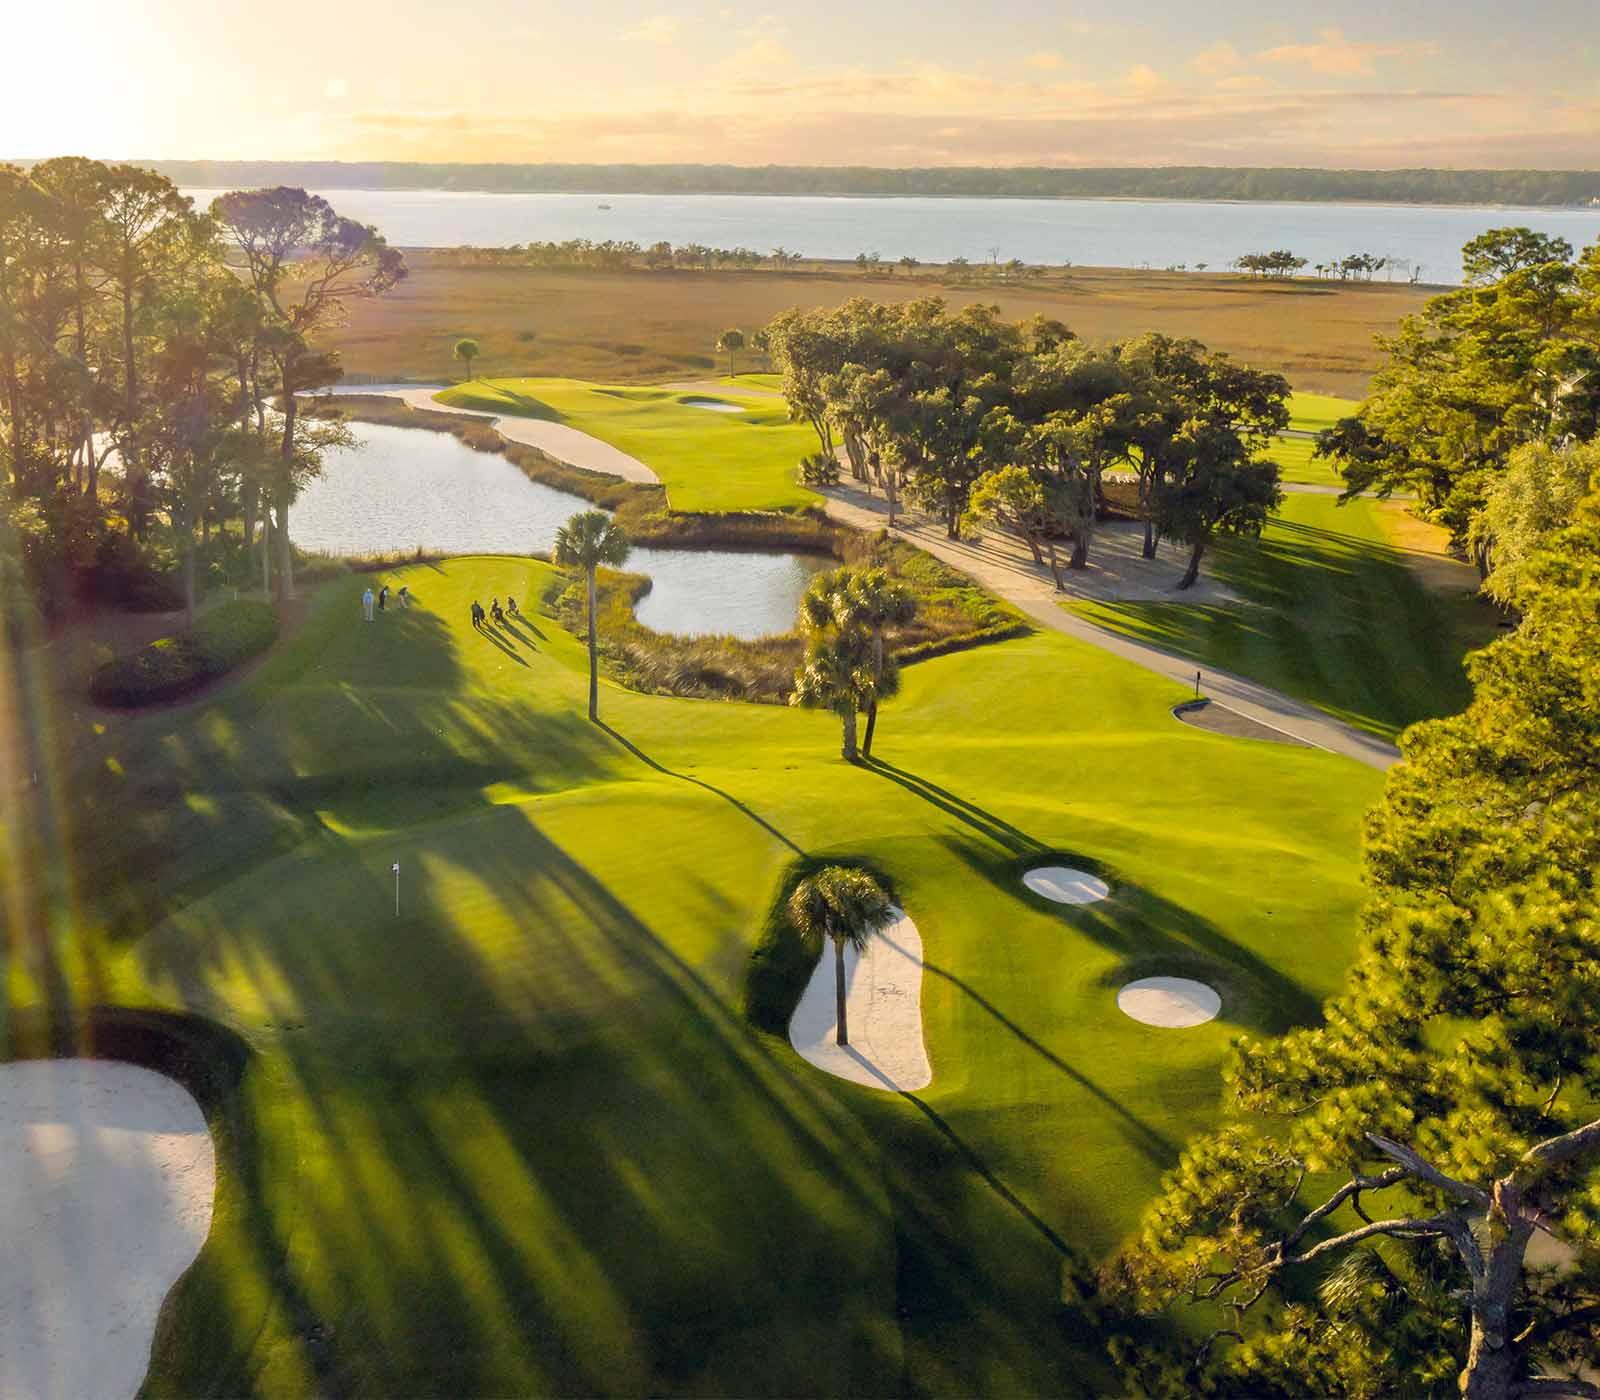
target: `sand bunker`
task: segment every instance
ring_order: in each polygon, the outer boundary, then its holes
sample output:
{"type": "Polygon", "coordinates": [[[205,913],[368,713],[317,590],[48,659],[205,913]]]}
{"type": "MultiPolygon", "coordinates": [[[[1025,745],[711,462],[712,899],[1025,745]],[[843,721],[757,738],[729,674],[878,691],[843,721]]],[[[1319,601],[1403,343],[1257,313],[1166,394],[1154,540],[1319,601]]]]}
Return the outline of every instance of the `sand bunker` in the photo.
{"type": "Polygon", "coordinates": [[[838,1077],[875,1088],[910,1091],[929,1085],[932,1074],[923,1039],[920,999],[923,964],[921,938],[912,920],[897,909],[896,922],[872,937],[862,955],[846,948],[846,1012],[850,1043],[842,1048],[835,1043],[836,1017],[835,953],[831,944],[826,945],[792,1018],[789,1031],[792,1046],[810,1063],[838,1077]]]}
{"type": "Polygon", "coordinates": [[[739,405],[719,400],[704,398],[684,398],[679,401],[685,406],[723,413],[738,414],[748,411],[739,405]]]}
{"type": "Polygon", "coordinates": [[[1030,891],[1054,902],[1065,904],[1085,904],[1106,899],[1110,890],[1105,881],[1085,871],[1063,866],[1046,866],[1033,869],[1024,874],[1023,882],[1030,891]]]}
{"type": "Polygon", "coordinates": [[[1118,992],[1117,1000],[1118,1008],[1131,1018],[1146,1024],[1166,1028],[1188,1028],[1208,1022],[1217,1016],[1221,1007],[1220,995],[1208,985],[1191,979],[1170,977],[1150,977],[1129,982],[1118,992]]]}
{"type": "Polygon", "coordinates": [[[170,1288],[198,1254],[210,1226],[215,1185],[215,1158],[207,1126],[195,1100],[175,1081],[144,1068],[113,1061],[57,1060],[0,1064],[0,1354],[0,1397],[132,1397],[138,1392],[147,1370],[158,1311],[170,1288]]]}

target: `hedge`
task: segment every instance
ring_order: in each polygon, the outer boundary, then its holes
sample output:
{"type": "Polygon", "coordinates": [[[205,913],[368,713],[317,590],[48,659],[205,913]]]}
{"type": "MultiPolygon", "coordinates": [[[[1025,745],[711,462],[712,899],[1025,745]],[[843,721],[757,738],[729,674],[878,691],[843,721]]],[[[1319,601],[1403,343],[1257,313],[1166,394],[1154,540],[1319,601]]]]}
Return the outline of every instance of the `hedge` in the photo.
{"type": "Polygon", "coordinates": [[[262,601],[240,600],[217,606],[184,632],[157,641],[98,667],[90,682],[90,697],[98,704],[134,708],[173,700],[224,674],[270,647],[279,634],[279,623],[274,607],[262,601]]]}

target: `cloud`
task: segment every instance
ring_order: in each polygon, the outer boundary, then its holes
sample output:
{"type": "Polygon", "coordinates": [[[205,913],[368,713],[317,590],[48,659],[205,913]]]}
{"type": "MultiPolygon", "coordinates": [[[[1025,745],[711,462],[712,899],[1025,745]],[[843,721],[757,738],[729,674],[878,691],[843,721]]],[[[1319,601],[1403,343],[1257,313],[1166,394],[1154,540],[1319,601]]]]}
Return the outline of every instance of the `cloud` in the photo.
{"type": "Polygon", "coordinates": [[[1165,90],[1168,86],[1166,80],[1147,64],[1139,63],[1130,68],[1122,80],[1123,89],[1138,94],[1152,94],[1165,90]]]}
{"type": "Polygon", "coordinates": [[[745,42],[719,65],[724,73],[735,77],[757,75],[788,67],[792,64],[792,56],[782,41],[787,32],[774,15],[763,15],[755,22],[740,29],[737,36],[745,42]]]}
{"type": "Polygon", "coordinates": [[[1344,77],[1369,76],[1375,72],[1375,60],[1402,57],[1420,58],[1432,56],[1436,51],[1436,45],[1422,43],[1390,44],[1351,41],[1337,28],[1328,27],[1319,30],[1316,42],[1285,45],[1258,52],[1255,57],[1259,62],[1298,66],[1320,75],[1344,77]]]}
{"type": "Polygon", "coordinates": [[[1065,60],[1059,53],[1046,51],[1038,51],[1029,55],[1024,61],[1025,65],[1036,70],[1051,71],[1062,69],[1065,65],[1065,60]]]}
{"type": "Polygon", "coordinates": [[[1195,54],[1187,63],[1188,68],[1205,76],[1219,77],[1235,71],[1244,66],[1245,61],[1234,46],[1226,41],[1219,41],[1210,47],[1195,54]]]}
{"type": "Polygon", "coordinates": [[[332,99],[342,99],[348,96],[349,88],[348,81],[342,77],[331,77],[326,80],[324,91],[327,98],[332,99]]]}
{"type": "Polygon", "coordinates": [[[627,42],[668,43],[674,40],[683,29],[683,20],[676,15],[661,13],[650,17],[623,31],[620,37],[627,42]]]}

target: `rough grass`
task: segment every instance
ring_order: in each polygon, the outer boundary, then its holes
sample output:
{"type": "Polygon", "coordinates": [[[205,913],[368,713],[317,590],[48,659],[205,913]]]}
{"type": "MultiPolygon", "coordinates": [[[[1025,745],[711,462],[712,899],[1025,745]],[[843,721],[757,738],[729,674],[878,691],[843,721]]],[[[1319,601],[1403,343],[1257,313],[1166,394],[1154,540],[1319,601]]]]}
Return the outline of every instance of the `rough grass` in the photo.
{"type": "Polygon", "coordinates": [[[1491,639],[1497,623],[1492,608],[1460,589],[1448,594],[1428,590],[1390,539],[1384,505],[1363,499],[1341,506],[1329,496],[1290,495],[1258,543],[1239,541],[1221,544],[1203,566],[1247,601],[1240,605],[1198,606],[1181,603],[1079,603],[1072,609],[1097,624],[1281,689],[1369,732],[1391,739],[1416,720],[1456,712],[1470,696],[1461,660],[1467,651],[1491,639]]]}
{"type": "Polygon", "coordinates": [[[308,622],[242,686],[194,709],[138,715],[22,796],[6,854],[6,984],[11,1007],[149,1006],[212,1020],[251,1046],[221,1153],[218,1209],[206,1246],[164,1316],[148,1394],[1115,1394],[1120,1377],[1058,1303],[1063,1250],[1104,1252],[1129,1230],[1188,1135],[1216,1122],[1220,1063],[1232,1036],[1303,1022],[1338,984],[1352,944],[1359,818],[1380,776],[1322,752],[1234,742],[1172,721],[1180,687],[1046,632],[913,667],[878,728],[879,766],[842,765],[832,717],[780,707],[708,704],[602,688],[603,728],[586,723],[583,646],[545,619],[484,635],[457,624],[472,597],[497,590],[538,598],[554,572],[536,561],[456,559],[401,572],[418,606],[352,627],[361,578],[330,581],[308,622]],[[798,860],[859,859],[884,873],[919,924],[929,960],[922,1005],[935,1081],[913,1098],[830,1081],[744,1017],[749,961],[798,860]],[[1182,966],[1224,988],[1224,1017],[1189,1033],[1156,1032],[1116,1014],[1114,990],[1129,974],[1182,966]],[[1021,870],[1052,855],[1106,871],[1115,897],[1079,910],[1046,905],[1021,890],[1021,870]]]}
{"type": "Polygon", "coordinates": [[[479,372],[498,377],[566,375],[610,382],[645,382],[720,377],[726,361],[712,349],[718,332],[731,325],[750,331],[790,306],[834,306],[854,294],[895,301],[929,295],[945,295],[954,306],[991,302],[1014,320],[1041,313],[1064,321],[1089,340],[1104,341],[1155,329],[1196,338],[1258,366],[1284,372],[1299,389],[1346,395],[1361,395],[1381,358],[1371,342],[1375,332],[1393,332],[1402,316],[1420,308],[1430,291],[1399,285],[1265,281],[1229,275],[1078,269],[1012,286],[946,284],[942,272],[867,277],[834,265],[794,275],[767,272],[582,273],[471,265],[443,249],[408,251],[409,278],[388,296],[352,305],[349,323],[329,332],[323,343],[341,352],[347,372],[374,381],[397,379],[452,381],[461,367],[451,358],[454,341],[469,333],[482,344],[479,372]]]}
{"type": "MultiPolygon", "coordinates": [[[[619,682],[644,693],[787,704],[804,649],[796,634],[751,640],[732,637],[682,637],[654,632],[637,622],[633,609],[650,588],[650,579],[640,575],[602,570],[598,577],[597,629],[604,668],[619,682]]],[[[838,558],[856,564],[885,567],[908,586],[918,601],[918,614],[906,627],[892,630],[886,640],[890,652],[902,665],[1019,636],[1033,630],[1020,611],[984,592],[975,582],[924,552],[880,531],[872,537],[840,532],[835,541],[838,558]]],[[[585,635],[587,596],[583,579],[554,581],[544,600],[549,612],[574,634],[585,635]]]]}

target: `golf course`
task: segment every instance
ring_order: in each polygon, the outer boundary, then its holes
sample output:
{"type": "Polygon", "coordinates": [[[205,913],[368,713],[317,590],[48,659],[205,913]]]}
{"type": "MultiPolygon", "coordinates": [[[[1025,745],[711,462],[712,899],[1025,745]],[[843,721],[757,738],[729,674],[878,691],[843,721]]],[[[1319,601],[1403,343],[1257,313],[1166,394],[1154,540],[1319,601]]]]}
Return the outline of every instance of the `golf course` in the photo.
{"type": "Polygon", "coordinates": [[[225,1028],[249,1046],[244,1069],[211,1115],[219,1137],[217,1205],[209,1241],[162,1314],[149,1393],[742,1393],[1053,1390],[1070,1374],[1092,1390],[1104,1361],[1059,1323],[1055,1279],[1070,1251],[1103,1252],[1128,1231],[1185,1137],[1213,1120],[1218,1062],[1231,1035],[1304,1021],[1340,978],[1357,901],[1356,827],[1379,775],[1329,754],[1208,736],[1173,722],[1174,687],[1068,639],[1043,634],[918,664],[884,717],[873,765],[842,765],[827,715],[603,691],[600,725],[585,722],[583,646],[542,616],[485,636],[465,626],[469,600],[495,592],[540,597],[549,565],[496,556],[398,570],[414,605],[363,625],[356,577],[322,585],[302,626],[243,684],[198,704],[110,723],[74,756],[70,780],[37,796],[35,840],[64,842],[72,859],[21,887],[55,931],[9,965],[13,999],[161,1008],[225,1028]],[[820,1075],[789,1047],[783,1029],[810,966],[786,944],[774,912],[797,873],[824,859],[863,863],[891,884],[924,940],[923,1017],[933,1082],[915,1095],[888,1094],[820,1075]],[[1191,1031],[1154,1030],[1117,1012],[1117,987],[1141,975],[1197,976],[1222,992],[1221,1018],[1191,1031]],[[1112,897],[1075,909],[1029,895],[1020,876],[1052,852],[1103,874],[1112,897]]]}

